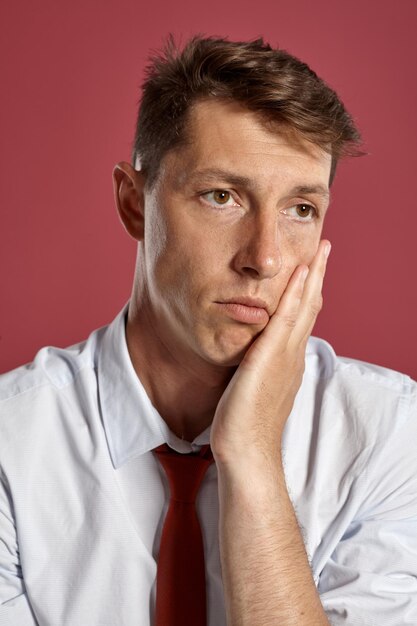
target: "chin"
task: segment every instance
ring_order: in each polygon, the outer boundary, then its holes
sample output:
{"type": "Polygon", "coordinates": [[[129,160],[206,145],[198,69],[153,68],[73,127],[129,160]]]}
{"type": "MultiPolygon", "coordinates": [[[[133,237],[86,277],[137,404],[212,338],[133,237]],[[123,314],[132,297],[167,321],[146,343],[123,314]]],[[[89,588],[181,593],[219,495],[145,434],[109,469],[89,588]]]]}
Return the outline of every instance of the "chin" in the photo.
{"type": "Polygon", "coordinates": [[[246,349],[242,354],[238,355],[230,356],[226,356],[215,358],[215,357],[205,359],[212,364],[220,367],[231,368],[237,368],[243,359],[246,349]]]}
{"type": "Polygon", "coordinates": [[[243,342],[241,337],[239,342],[233,341],[222,341],[215,345],[211,346],[211,349],[206,351],[204,356],[205,360],[215,365],[226,367],[237,367],[241,362],[250,346],[259,334],[259,331],[255,336],[248,337],[247,336],[243,342]]]}

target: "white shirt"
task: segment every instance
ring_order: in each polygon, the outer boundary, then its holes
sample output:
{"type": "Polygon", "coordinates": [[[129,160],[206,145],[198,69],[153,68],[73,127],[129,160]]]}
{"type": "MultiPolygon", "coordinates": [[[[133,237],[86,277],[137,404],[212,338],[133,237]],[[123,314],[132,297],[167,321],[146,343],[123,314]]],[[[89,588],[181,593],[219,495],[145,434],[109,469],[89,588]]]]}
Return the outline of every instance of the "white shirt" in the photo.
{"type": "MultiPolygon", "coordinates": [[[[153,407],[131,364],[125,338],[125,319],[128,303],[111,324],[92,333],[87,341],[65,349],[46,347],[39,351],[33,363],[0,376],[0,626],[148,626],[153,624],[157,562],[161,531],[168,504],[169,490],[165,474],[151,450],[165,442],[181,453],[196,450],[210,441],[210,427],[191,443],[178,439],[153,407]]],[[[311,337],[307,349],[305,374],[285,431],[283,445],[287,485],[297,515],[321,599],[330,621],[337,626],[417,626],[417,385],[406,376],[386,369],[337,356],[325,341],[311,337]]],[[[197,510],[201,521],[206,558],[208,626],[226,626],[218,543],[218,506],[216,465],[210,465],[197,497],[197,510]]]]}

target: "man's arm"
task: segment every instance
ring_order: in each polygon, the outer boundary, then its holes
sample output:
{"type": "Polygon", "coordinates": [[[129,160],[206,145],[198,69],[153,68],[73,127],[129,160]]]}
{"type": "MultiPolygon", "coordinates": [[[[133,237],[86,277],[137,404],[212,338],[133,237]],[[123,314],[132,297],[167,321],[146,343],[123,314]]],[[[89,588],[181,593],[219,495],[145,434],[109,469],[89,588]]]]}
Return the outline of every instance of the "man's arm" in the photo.
{"type": "Polygon", "coordinates": [[[290,280],[276,312],[262,333],[248,351],[221,399],[211,428],[211,443],[218,471],[220,516],[220,549],[228,626],[308,626],[329,626],[315,586],[301,535],[286,486],[281,456],[281,442],[283,430],[302,379],[306,344],[321,306],[321,292],[328,251],[327,242],[322,242],[306,279],[306,267],[298,267],[290,280]]]}
{"type": "Polygon", "coordinates": [[[22,576],[21,571],[13,508],[8,482],[0,467],[0,626],[37,626],[37,622],[28,601],[22,576]]]}
{"type": "MultiPolygon", "coordinates": [[[[359,464],[360,480],[355,480],[343,505],[341,513],[345,518],[344,531],[338,542],[334,543],[334,537],[320,546],[320,560],[322,564],[318,585],[321,601],[328,617],[335,626],[382,624],[386,626],[416,626],[417,620],[417,384],[406,376],[381,369],[381,374],[375,369],[370,377],[361,372],[370,388],[359,387],[358,396],[362,395],[362,402],[355,401],[357,416],[351,421],[352,429],[361,437],[355,426],[370,420],[372,438],[359,464]],[[377,416],[372,416],[374,402],[377,416]],[[375,398],[375,392],[380,394],[380,399],[375,398]]],[[[351,364],[357,375],[361,365],[351,364]]]]}

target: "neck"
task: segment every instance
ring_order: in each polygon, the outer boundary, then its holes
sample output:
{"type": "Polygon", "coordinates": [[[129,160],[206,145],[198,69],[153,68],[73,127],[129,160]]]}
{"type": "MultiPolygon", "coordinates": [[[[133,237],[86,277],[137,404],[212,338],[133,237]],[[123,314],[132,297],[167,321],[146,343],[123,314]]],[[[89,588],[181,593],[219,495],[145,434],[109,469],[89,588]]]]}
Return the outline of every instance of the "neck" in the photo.
{"type": "Polygon", "coordinates": [[[129,309],[126,331],[127,346],[133,366],[152,403],[167,424],[171,431],[181,438],[191,442],[211,424],[218,403],[236,368],[212,365],[195,355],[184,354],[184,346],[169,346],[155,326],[146,310],[142,309],[132,298],[129,309]]]}

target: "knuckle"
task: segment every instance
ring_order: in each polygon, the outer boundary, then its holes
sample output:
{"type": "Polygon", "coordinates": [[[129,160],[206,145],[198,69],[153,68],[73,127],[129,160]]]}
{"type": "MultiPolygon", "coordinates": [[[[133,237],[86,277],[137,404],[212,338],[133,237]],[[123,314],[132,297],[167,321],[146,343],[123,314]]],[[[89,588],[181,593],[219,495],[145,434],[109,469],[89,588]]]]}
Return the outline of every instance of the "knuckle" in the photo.
{"type": "Polygon", "coordinates": [[[282,321],[286,327],[287,326],[289,328],[294,328],[294,327],[296,324],[297,319],[296,316],[288,314],[282,316],[282,321]]]}
{"type": "Polygon", "coordinates": [[[323,305],[323,300],[322,296],[316,298],[311,302],[310,306],[313,316],[317,316],[321,310],[323,305]]]}

